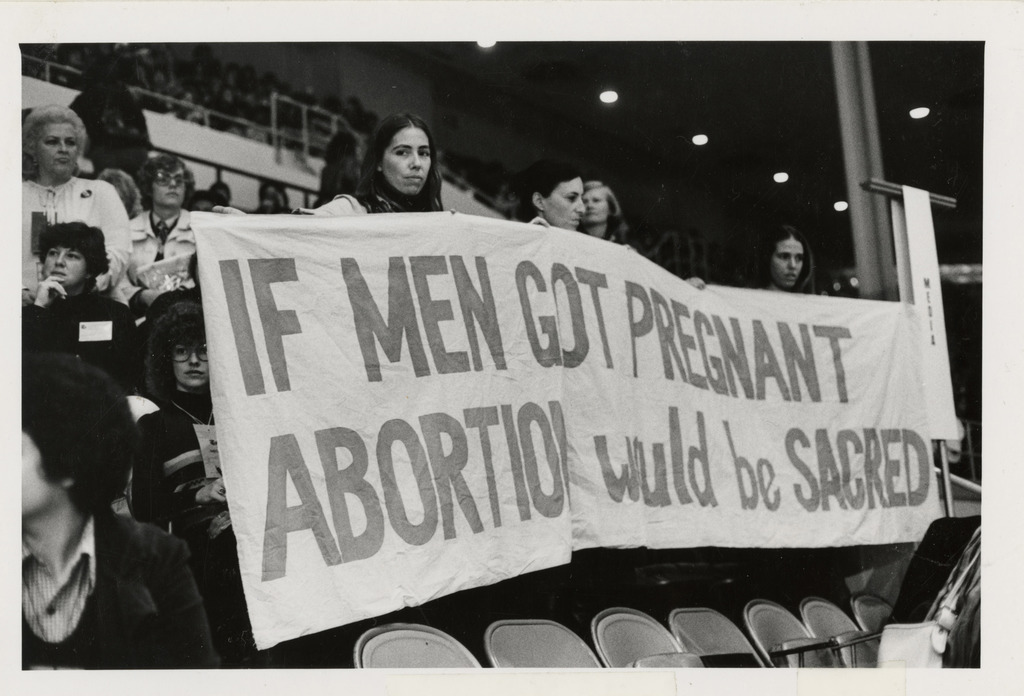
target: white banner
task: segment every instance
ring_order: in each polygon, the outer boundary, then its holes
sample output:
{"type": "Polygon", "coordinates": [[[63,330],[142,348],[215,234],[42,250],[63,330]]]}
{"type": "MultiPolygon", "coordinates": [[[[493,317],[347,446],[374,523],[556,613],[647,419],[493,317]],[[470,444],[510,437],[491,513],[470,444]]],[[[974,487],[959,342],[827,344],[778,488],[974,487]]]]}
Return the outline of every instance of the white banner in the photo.
{"type": "Polygon", "coordinates": [[[579,234],[463,215],[435,213],[335,218],[195,215],[219,447],[252,626],[260,647],[568,561],[572,550],[594,546],[825,546],[917,540],[939,512],[921,391],[919,337],[913,308],[898,304],[798,296],[710,287],[702,293],[629,250],[579,234]]]}

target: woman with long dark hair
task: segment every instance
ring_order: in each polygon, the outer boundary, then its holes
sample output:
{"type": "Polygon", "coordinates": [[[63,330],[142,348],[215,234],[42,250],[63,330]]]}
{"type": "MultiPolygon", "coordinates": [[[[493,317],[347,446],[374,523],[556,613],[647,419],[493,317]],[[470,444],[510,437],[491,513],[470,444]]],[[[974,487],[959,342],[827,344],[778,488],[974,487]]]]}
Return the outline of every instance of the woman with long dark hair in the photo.
{"type": "Polygon", "coordinates": [[[782,224],[768,230],[757,243],[755,248],[757,288],[780,292],[814,294],[814,267],[811,249],[804,235],[796,228],[790,225],[782,224]]]}
{"type": "Polygon", "coordinates": [[[325,216],[337,216],[370,213],[417,212],[442,211],[440,170],[436,165],[436,145],[429,128],[423,119],[411,113],[395,113],[383,119],[376,128],[363,160],[359,182],[355,196],[341,195],[324,205],[314,209],[299,209],[304,213],[325,216]]]}

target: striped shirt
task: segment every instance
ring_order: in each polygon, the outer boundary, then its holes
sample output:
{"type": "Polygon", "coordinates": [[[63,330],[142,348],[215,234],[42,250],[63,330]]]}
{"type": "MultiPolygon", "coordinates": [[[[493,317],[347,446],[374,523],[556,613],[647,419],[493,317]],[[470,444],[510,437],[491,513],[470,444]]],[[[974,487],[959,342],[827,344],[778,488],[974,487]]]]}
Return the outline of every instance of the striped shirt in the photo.
{"type": "Polygon", "coordinates": [[[58,577],[23,543],[23,615],[34,634],[48,643],[59,643],[68,638],[77,627],[88,599],[96,585],[96,564],[94,518],[90,517],[85,526],[78,544],[62,576],[58,577]]]}

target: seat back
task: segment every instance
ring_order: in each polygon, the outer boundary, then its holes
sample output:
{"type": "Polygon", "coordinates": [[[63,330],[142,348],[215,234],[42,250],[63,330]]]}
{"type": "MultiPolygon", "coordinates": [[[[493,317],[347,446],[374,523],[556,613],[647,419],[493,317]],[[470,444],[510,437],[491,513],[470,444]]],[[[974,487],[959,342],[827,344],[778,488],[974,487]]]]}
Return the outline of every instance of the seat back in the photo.
{"type": "Polygon", "coordinates": [[[458,641],[442,631],[425,625],[396,623],[372,628],[362,634],[355,644],[354,653],[354,665],[361,668],[457,668],[481,666],[475,657],[458,641]]]}
{"type": "Polygon", "coordinates": [[[873,595],[863,594],[851,598],[851,608],[855,619],[862,630],[873,632],[880,632],[892,613],[892,606],[884,600],[873,595]]]}
{"type": "MultiPolygon", "coordinates": [[[[774,664],[768,652],[782,643],[796,639],[812,638],[805,626],[790,612],[775,602],[759,599],[749,601],[744,610],[744,622],[754,645],[764,662],[769,665],[774,664]]],[[[804,666],[833,666],[827,654],[816,651],[806,655],[804,666]]],[[[798,663],[795,655],[786,662],[793,667],[798,663]]]]}
{"type": "Polygon", "coordinates": [[[486,630],[484,640],[485,651],[491,666],[501,668],[597,668],[602,666],[596,655],[578,635],[559,623],[547,620],[503,620],[492,623],[486,630]]]}
{"type": "Polygon", "coordinates": [[[740,629],[730,620],[719,612],[709,608],[680,608],[672,611],[669,616],[669,629],[685,651],[698,656],[739,655],[749,654],[758,665],[763,665],[761,658],[740,629]]]}
{"type": "MultiPolygon", "coordinates": [[[[838,635],[862,630],[842,609],[830,601],[816,597],[808,597],[801,602],[800,609],[801,617],[806,627],[815,638],[827,639],[838,635]]],[[[841,648],[840,659],[847,666],[875,667],[877,662],[877,640],[841,648]]]]}
{"type": "Polygon", "coordinates": [[[604,610],[596,615],[591,623],[591,630],[595,647],[602,662],[608,667],[618,668],[631,666],[638,659],[654,655],[676,652],[682,652],[682,648],[667,629],[646,613],[631,608],[617,607],[604,610]]]}
{"type": "Polygon", "coordinates": [[[690,668],[700,668],[704,666],[701,658],[691,653],[669,653],[653,655],[640,658],[634,661],[632,666],[638,668],[667,668],[671,669],[690,668]]]}

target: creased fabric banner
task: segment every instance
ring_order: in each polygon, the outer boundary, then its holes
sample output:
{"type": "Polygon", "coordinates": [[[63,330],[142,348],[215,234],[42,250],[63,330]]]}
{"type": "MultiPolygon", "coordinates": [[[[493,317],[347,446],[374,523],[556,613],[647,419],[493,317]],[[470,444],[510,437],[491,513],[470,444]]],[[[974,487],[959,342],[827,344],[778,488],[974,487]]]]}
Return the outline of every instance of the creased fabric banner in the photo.
{"type": "Polygon", "coordinates": [[[630,250],[574,233],[450,213],[379,215],[330,218],[198,214],[194,214],[220,452],[250,617],[259,647],[431,600],[440,596],[570,561],[571,550],[599,546],[833,546],[918,540],[939,509],[921,390],[918,328],[912,308],[902,304],[796,296],[712,287],[700,292],[630,250]]]}

